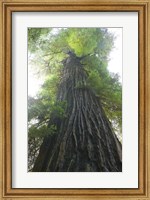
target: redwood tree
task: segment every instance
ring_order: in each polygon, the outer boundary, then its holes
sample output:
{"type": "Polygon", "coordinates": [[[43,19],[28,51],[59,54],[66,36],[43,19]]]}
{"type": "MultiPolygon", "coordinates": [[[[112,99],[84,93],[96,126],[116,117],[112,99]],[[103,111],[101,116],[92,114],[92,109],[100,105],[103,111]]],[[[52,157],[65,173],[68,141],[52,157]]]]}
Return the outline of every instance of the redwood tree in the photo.
{"type": "MultiPolygon", "coordinates": [[[[73,29],[71,30],[65,30],[61,33],[56,34],[52,43],[51,44],[51,48],[57,44],[58,44],[57,53],[62,53],[61,68],[58,69],[59,73],[57,84],[55,96],[55,101],[52,103],[55,108],[59,106],[59,109],[63,105],[63,114],[61,115],[58,109],[52,108],[50,112],[47,111],[46,118],[44,114],[44,126],[46,126],[44,138],[38,155],[33,167],[32,171],[37,172],[117,172],[122,171],[122,160],[121,158],[122,154],[121,145],[107,116],[109,116],[109,106],[113,105],[116,113],[118,110],[117,104],[112,104],[110,99],[106,92],[106,87],[98,87],[99,93],[97,93],[97,85],[93,86],[94,80],[90,82],[91,74],[96,73],[96,76],[105,76],[103,81],[105,84],[106,80],[110,83],[118,84],[115,78],[110,75],[107,70],[96,69],[97,65],[102,67],[103,62],[102,61],[100,44],[103,43],[103,52],[107,49],[107,50],[104,56],[107,56],[110,50],[106,48],[104,41],[106,36],[109,36],[109,41],[112,41],[110,35],[106,34],[106,30],[95,29],[94,32],[86,29],[89,37],[83,42],[91,42],[92,45],[84,49],[84,45],[80,39],[78,44],[83,46],[83,48],[76,47],[76,41],[72,42],[72,39],[79,39],[75,37],[78,32],[81,33],[81,36],[85,35],[83,28],[82,31],[73,29]],[[90,41],[90,37],[96,37],[90,41]],[[103,96],[103,90],[107,94],[103,96]],[[67,43],[67,48],[63,45],[67,43]],[[102,33],[104,37],[102,41],[102,33]],[[71,34],[70,37],[67,35],[71,34]]],[[[40,122],[40,117],[38,112],[38,122],[40,122]]],[[[51,58],[55,57],[55,55],[51,53],[51,58]]],[[[38,128],[33,131],[38,132],[39,128],[38,128]]],[[[110,89],[114,86],[109,85],[110,89]]],[[[53,106],[50,103],[48,107],[53,106]]]]}

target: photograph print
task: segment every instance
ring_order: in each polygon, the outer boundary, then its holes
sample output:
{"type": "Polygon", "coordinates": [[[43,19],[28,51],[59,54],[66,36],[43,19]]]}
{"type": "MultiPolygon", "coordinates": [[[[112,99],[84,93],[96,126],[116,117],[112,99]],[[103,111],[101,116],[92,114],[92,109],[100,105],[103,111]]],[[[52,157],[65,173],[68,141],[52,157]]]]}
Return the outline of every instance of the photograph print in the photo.
{"type": "Polygon", "coordinates": [[[98,28],[34,28],[30,27],[28,30],[28,172],[122,172],[122,28],[96,27],[98,28]]]}

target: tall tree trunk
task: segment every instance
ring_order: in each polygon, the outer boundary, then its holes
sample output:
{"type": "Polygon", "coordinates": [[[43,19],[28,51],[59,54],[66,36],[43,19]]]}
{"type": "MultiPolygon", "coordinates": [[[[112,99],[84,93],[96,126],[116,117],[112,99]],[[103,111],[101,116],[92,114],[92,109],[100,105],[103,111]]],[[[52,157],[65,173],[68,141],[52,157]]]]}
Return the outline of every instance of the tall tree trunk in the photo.
{"type": "Polygon", "coordinates": [[[67,107],[65,111],[65,116],[61,121],[58,116],[53,118],[50,123],[54,123],[57,127],[57,133],[50,136],[45,137],[41,146],[39,154],[34,166],[33,171],[38,172],[59,172],[57,171],[66,172],[115,172],[122,171],[122,165],[121,156],[122,154],[121,145],[113,131],[111,125],[106,116],[99,100],[94,93],[87,84],[87,80],[88,76],[84,69],[82,64],[80,63],[80,59],[73,54],[69,54],[71,55],[63,62],[64,66],[62,77],[58,92],[57,101],[67,101],[67,107]]]}

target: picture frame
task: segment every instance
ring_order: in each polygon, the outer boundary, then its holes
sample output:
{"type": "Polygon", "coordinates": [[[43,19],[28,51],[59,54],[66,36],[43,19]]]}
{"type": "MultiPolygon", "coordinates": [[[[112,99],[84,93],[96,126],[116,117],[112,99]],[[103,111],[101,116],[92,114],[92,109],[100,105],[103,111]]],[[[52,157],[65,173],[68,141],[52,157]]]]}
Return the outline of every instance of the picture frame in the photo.
{"type": "Polygon", "coordinates": [[[0,40],[1,44],[0,51],[0,75],[1,99],[0,103],[2,114],[1,120],[0,151],[0,176],[1,184],[0,189],[1,199],[56,199],[123,199],[121,198],[130,199],[150,199],[150,192],[149,182],[150,180],[149,173],[150,157],[149,159],[150,146],[149,125],[150,121],[149,110],[150,109],[149,104],[150,73],[148,68],[150,63],[150,38],[149,40],[150,32],[150,0],[126,0],[120,1],[111,0],[107,1],[99,0],[94,1],[90,0],[81,0],[80,2],[76,0],[72,1],[52,0],[33,0],[32,2],[29,0],[2,0],[0,4],[1,15],[0,28],[1,26],[0,35],[0,40]],[[12,21],[12,13],[15,12],[48,12],[65,11],[74,12],[79,11],[86,12],[84,11],[123,12],[138,12],[139,20],[139,29],[138,31],[139,35],[138,39],[139,45],[138,49],[139,69],[139,108],[138,112],[139,120],[139,141],[138,145],[139,165],[139,177],[138,181],[139,185],[137,189],[132,188],[118,189],[120,188],[110,189],[109,188],[103,189],[100,188],[96,189],[52,189],[34,189],[12,188],[12,136],[11,134],[12,130],[11,126],[12,126],[12,72],[11,68],[12,62],[12,21]]]}

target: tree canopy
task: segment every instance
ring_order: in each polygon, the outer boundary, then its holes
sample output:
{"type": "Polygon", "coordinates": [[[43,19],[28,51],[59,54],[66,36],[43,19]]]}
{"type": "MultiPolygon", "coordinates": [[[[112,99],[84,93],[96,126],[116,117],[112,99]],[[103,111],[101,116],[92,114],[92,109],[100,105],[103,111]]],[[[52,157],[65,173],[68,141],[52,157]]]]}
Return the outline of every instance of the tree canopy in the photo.
{"type": "Polygon", "coordinates": [[[35,97],[28,97],[28,108],[29,146],[29,169],[33,168],[33,163],[38,153],[41,142],[44,137],[49,134],[54,135],[57,131],[57,127],[54,125],[49,125],[52,115],[58,115],[60,119],[65,117],[65,109],[67,105],[66,101],[57,102],[58,87],[62,78],[63,65],[67,57],[72,53],[78,57],[88,78],[85,84],[78,82],[75,87],[78,88],[87,87],[92,89],[97,98],[99,99],[108,118],[111,123],[115,133],[116,133],[121,141],[122,113],[122,88],[118,74],[110,73],[107,68],[109,60],[109,55],[114,45],[114,36],[108,32],[107,28],[28,28],[28,49],[31,56],[29,62],[36,72],[38,74],[43,76],[43,84],[35,97]],[[33,145],[39,146],[35,149],[33,154],[33,145]]]}

